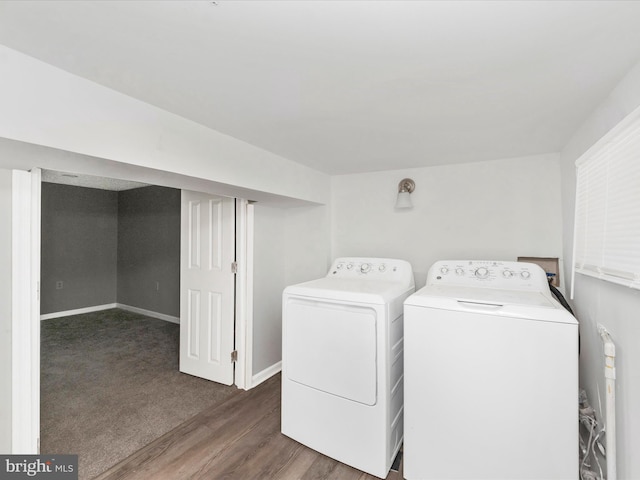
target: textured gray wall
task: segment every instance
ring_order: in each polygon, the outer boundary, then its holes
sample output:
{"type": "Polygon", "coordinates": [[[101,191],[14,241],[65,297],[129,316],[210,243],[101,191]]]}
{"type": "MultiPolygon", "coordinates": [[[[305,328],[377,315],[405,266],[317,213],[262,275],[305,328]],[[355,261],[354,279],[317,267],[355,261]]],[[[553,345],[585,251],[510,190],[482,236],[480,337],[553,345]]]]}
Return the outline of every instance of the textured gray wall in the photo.
{"type": "Polygon", "coordinates": [[[47,183],[42,182],[42,186],[41,279],[41,314],[70,310],[112,303],[116,303],[117,230],[118,192],[47,183]],[[63,281],[63,289],[55,289],[58,281],[63,281]]]}
{"type": "Polygon", "coordinates": [[[181,194],[180,190],[169,188],[152,186],[119,192],[118,224],[117,301],[124,304],[176,317],[180,316],[180,236],[181,194]]]}
{"type": "Polygon", "coordinates": [[[12,348],[11,344],[12,338],[12,208],[12,172],[8,170],[0,170],[0,226],[0,270],[0,452],[7,454],[11,453],[12,397],[12,348]]]}

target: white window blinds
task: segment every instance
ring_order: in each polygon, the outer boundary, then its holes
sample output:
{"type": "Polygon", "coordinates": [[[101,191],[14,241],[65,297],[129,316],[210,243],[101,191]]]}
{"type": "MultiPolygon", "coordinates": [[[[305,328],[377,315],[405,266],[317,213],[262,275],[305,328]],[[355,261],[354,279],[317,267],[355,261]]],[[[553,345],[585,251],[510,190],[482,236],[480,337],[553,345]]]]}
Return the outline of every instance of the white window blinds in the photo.
{"type": "Polygon", "coordinates": [[[634,119],[628,119],[585,153],[577,162],[577,178],[574,259],[574,272],[592,276],[640,290],[640,116],[636,112],[634,119]]]}

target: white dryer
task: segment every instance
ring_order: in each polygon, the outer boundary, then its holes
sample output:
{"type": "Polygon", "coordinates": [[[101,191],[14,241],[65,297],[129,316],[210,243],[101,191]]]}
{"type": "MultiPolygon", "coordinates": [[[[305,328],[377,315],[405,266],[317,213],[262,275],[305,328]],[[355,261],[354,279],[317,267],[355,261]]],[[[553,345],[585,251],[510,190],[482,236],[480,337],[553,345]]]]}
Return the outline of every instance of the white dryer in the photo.
{"type": "Polygon", "coordinates": [[[442,261],[433,265],[428,274],[427,285],[405,301],[405,413],[404,476],[408,480],[425,479],[578,479],[578,321],[551,296],[545,272],[535,264],[493,261],[442,261]]]}
{"type": "Polygon", "coordinates": [[[409,263],[401,260],[370,258],[338,258],[332,265],[326,277],[286,288],[283,295],[282,433],[317,451],[360,470],[382,478],[386,477],[403,439],[403,302],[415,290],[412,270],[409,263]]]}

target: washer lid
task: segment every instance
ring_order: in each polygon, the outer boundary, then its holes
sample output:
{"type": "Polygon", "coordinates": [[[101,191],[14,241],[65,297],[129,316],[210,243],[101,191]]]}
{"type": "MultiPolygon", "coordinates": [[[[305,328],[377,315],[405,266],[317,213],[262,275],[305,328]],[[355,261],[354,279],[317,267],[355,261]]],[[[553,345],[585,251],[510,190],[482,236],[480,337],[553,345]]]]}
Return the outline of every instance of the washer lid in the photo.
{"type": "Polygon", "coordinates": [[[454,300],[506,305],[507,304],[540,307],[555,308],[555,306],[549,298],[540,292],[533,291],[513,290],[482,288],[458,286],[429,285],[416,292],[416,296],[454,299],[454,300]]]}
{"type": "Polygon", "coordinates": [[[557,302],[541,292],[514,290],[508,290],[455,286],[429,285],[419,290],[404,301],[404,306],[415,306],[449,310],[457,310],[467,312],[497,315],[556,322],[577,324],[577,320],[557,302]]]}
{"type": "Polygon", "coordinates": [[[409,286],[395,282],[379,280],[374,281],[368,280],[345,278],[326,277],[287,287],[284,291],[284,294],[327,299],[331,299],[374,304],[386,304],[414,290],[413,285],[409,286]]]}

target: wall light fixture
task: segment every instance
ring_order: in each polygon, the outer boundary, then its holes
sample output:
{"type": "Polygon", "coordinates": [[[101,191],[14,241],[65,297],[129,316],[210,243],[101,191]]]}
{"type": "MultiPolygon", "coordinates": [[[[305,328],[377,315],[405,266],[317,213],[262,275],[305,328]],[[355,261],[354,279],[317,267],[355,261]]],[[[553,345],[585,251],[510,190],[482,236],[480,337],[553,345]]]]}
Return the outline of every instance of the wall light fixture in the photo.
{"type": "Polygon", "coordinates": [[[395,206],[396,209],[408,209],[413,208],[413,206],[410,194],[414,191],[415,187],[415,182],[409,178],[405,178],[399,182],[398,187],[398,194],[395,206]]]}

